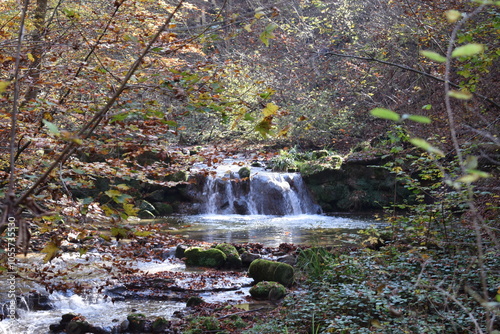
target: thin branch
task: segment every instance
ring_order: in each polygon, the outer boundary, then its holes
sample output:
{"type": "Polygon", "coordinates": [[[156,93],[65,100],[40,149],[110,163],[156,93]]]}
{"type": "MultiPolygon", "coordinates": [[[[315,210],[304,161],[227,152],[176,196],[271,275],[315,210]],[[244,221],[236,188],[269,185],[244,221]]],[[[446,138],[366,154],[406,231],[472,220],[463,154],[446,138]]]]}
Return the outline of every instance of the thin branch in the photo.
{"type": "Polygon", "coordinates": [[[16,156],[15,152],[17,128],[18,105],[20,92],[20,84],[19,79],[20,71],[21,49],[23,38],[23,34],[25,27],[25,20],[27,13],[27,9],[29,4],[29,0],[26,0],[22,9],[21,20],[19,28],[17,45],[15,66],[14,83],[14,95],[13,99],[11,117],[10,150],[10,177],[9,181],[7,201],[10,201],[10,197],[14,194],[16,170],[15,167],[15,162],[16,156]]]}
{"type": "MultiPolygon", "coordinates": [[[[321,52],[317,55],[328,55],[340,57],[357,59],[367,61],[371,61],[376,62],[390,66],[396,67],[404,70],[413,72],[424,76],[440,82],[447,83],[451,86],[455,88],[460,88],[460,86],[449,81],[449,78],[444,78],[438,77],[433,75],[413,68],[405,65],[391,62],[379,59],[372,57],[366,57],[354,55],[338,53],[329,51],[327,52],[321,52]]],[[[474,92],[472,94],[490,103],[500,109],[500,104],[487,97],[480,94],[474,92]]]]}
{"type": "MultiPolygon", "coordinates": [[[[73,75],[73,79],[77,78],[84,67],[88,60],[95,51],[99,45],[102,39],[108,31],[109,28],[119,9],[123,2],[124,1],[115,1],[115,7],[114,11],[110,17],[104,29],[91,48],[81,63],[74,76],[73,75]]],[[[63,104],[65,99],[70,93],[72,89],[68,88],[64,94],[60,98],[58,103],[63,104]]]]}

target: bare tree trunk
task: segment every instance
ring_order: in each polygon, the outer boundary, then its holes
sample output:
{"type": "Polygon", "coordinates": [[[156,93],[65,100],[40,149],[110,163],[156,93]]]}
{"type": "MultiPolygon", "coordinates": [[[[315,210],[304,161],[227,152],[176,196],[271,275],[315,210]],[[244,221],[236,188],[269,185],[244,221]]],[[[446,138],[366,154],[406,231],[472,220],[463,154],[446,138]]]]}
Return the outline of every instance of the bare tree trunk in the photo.
{"type": "Polygon", "coordinates": [[[44,51],[43,42],[45,31],[45,19],[47,11],[47,4],[48,0],[37,0],[34,15],[35,30],[32,36],[33,42],[33,47],[30,54],[33,56],[32,61],[29,66],[28,77],[32,84],[29,87],[25,95],[25,99],[22,104],[24,104],[32,100],[36,99],[40,91],[40,87],[37,84],[40,78],[40,68],[44,51]]]}

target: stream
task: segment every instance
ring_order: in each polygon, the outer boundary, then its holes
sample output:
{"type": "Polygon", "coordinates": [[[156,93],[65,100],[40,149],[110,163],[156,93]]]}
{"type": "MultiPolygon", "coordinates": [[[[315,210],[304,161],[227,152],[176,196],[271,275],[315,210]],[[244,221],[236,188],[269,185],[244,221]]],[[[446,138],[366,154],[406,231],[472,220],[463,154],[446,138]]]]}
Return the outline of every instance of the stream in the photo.
{"type": "MultiPolygon", "coordinates": [[[[283,243],[318,246],[337,245],[344,243],[355,243],[359,240],[357,231],[380,223],[369,217],[349,216],[344,217],[306,214],[288,216],[248,215],[202,215],[164,218],[152,221],[138,221],[139,224],[155,223],[164,226],[163,231],[172,235],[177,235],[183,238],[211,243],[260,243],[267,247],[276,247],[283,243]]],[[[21,305],[23,301],[18,301],[18,319],[12,320],[7,318],[0,322],[0,334],[12,334],[23,333],[30,334],[49,333],[48,326],[59,322],[63,314],[71,312],[81,314],[92,324],[110,331],[126,319],[127,315],[136,311],[146,314],[150,317],[163,317],[171,320],[176,312],[185,308],[185,301],[130,299],[114,301],[100,293],[97,288],[110,276],[106,272],[97,268],[97,264],[106,264],[106,258],[102,254],[89,252],[84,258],[74,253],[66,253],[61,257],[55,259],[49,264],[43,264],[41,254],[31,254],[26,258],[18,257],[18,266],[45,266],[49,265],[62,268],[82,264],[74,275],[78,279],[83,280],[88,286],[86,295],[80,295],[75,293],[54,291],[49,296],[49,302],[54,308],[50,310],[27,310],[21,305]]],[[[231,291],[199,293],[206,302],[222,302],[229,301],[233,304],[242,304],[242,308],[248,308],[248,290],[252,280],[244,275],[240,277],[230,277],[231,283],[242,287],[231,291]]],[[[198,272],[196,268],[186,268],[182,261],[174,259],[172,255],[163,261],[137,262],[132,265],[146,273],[175,272],[189,274],[198,272]]],[[[34,290],[44,292],[43,287],[32,282],[23,282],[17,281],[18,294],[34,290]]],[[[7,295],[6,286],[0,286],[0,293],[2,304],[7,301],[3,298],[7,295]]]]}

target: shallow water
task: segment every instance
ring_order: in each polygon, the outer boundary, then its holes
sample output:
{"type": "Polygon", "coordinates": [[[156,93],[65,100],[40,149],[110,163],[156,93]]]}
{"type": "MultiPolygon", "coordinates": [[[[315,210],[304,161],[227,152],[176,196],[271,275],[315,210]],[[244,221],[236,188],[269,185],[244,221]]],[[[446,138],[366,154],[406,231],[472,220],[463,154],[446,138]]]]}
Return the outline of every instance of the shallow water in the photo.
{"type": "Polygon", "coordinates": [[[169,233],[181,235],[186,238],[213,243],[227,242],[232,243],[261,243],[265,246],[274,247],[278,246],[282,243],[290,243],[308,245],[324,246],[354,241],[359,230],[368,228],[372,226],[383,226],[384,224],[370,216],[342,216],[308,215],[273,216],[265,215],[204,215],[188,216],[172,220],[168,219],[169,233]]]}
{"type": "MultiPolygon", "coordinates": [[[[250,215],[198,215],[196,216],[174,217],[152,221],[142,221],[138,223],[147,223],[156,222],[165,224],[165,231],[191,239],[208,242],[253,243],[261,243],[265,246],[275,247],[283,243],[289,243],[309,245],[334,245],[349,242],[355,243],[360,241],[357,231],[373,226],[384,225],[371,217],[353,216],[304,215],[282,216],[250,215]]],[[[72,312],[84,315],[91,324],[110,328],[119,325],[134,310],[146,314],[148,318],[161,317],[171,319],[175,311],[182,310],[185,306],[185,302],[145,300],[130,300],[113,302],[96,293],[82,296],[76,294],[55,292],[50,295],[51,302],[55,305],[55,310],[30,312],[20,309],[18,311],[19,319],[14,320],[6,319],[0,322],[0,334],[31,334],[48,333],[48,326],[59,322],[63,314],[72,312]]],[[[83,278],[92,286],[97,287],[100,281],[106,279],[106,273],[96,267],[96,263],[107,263],[100,253],[90,253],[82,257],[75,254],[64,254],[62,258],[55,259],[51,264],[63,267],[87,263],[78,268],[82,271],[73,275],[79,279],[83,278]]],[[[213,293],[209,292],[200,294],[207,302],[228,301],[248,307],[245,297],[249,295],[247,287],[239,290],[213,293]]],[[[167,259],[162,262],[151,262],[137,263],[133,265],[149,274],[163,271],[186,272],[186,267],[181,263],[167,259]]],[[[34,254],[20,262],[20,266],[28,266],[40,262],[43,255],[34,254]]],[[[20,290],[27,291],[40,288],[29,284],[20,290]]],[[[243,276],[239,284],[246,285],[252,280],[243,276]]],[[[4,295],[0,285],[0,292],[4,295]]]]}

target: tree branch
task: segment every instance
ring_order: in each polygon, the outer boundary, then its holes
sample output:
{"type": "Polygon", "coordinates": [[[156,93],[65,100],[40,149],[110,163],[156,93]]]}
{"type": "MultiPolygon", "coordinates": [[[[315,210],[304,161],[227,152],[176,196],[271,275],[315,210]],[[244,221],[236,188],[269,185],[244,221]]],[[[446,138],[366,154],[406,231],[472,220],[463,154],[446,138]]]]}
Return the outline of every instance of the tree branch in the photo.
{"type": "MultiPolygon", "coordinates": [[[[376,62],[390,66],[396,67],[401,69],[419,74],[432,79],[440,82],[447,83],[451,86],[455,88],[460,88],[460,86],[440,77],[435,76],[431,74],[421,71],[405,65],[391,62],[371,57],[366,57],[354,55],[344,54],[329,51],[327,52],[318,52],[318,56],[324,55],[328,55],[340,57],[358,59],[360,60],[376,62]]],[[[500,109],[500,104],[487,97],[477,93],[473,92],[472,94],[490,103],[500,109]]]]}
{"type": "MultiPolygon", "coordinates": [[[[143,59],[149,52],[153,45],[157,41],[160,36],[166,29],[172,20],[174,16],[182,6],[184,0],[179,0],[178,4],[170,14],[163,25],[157,30],[157,32],[131,67],[122,82],[113,95],[103,107],[95,114],[93,118],[81,127],[76,136],[82,138],[87,138],[99,124],[104,116],[111,108],[125,89],[129,80],[139,67],[143,59]]],[[[31,187],[15,201],[15,205],[18,205],[23,202],[45,181],[55,167],[56,168],[60,163],[64,163],[76,146],[75,142],[71,142],[66,144],[59,156],[56,159],[31,187]]]]}
{"type": "Polygon", "coordinates": [[[15,183],[15,163],[16,155],[15,151],[17,130],[17,123],[18,107],[20,91],[19,75],[20,75],[21,48],[23,40],[25,27],[25,20],[27,13],[27,9],[29,4],[29,0],[26,0],[21,14],[21,20],[19,28],[16,55],[14,81],[14,94],[12,106],[11,119],[10,146],[9,145],[10,155],[10,176],[7,194],[7,204],[10,205],[9,200],[14,193],[15,183]]]}

